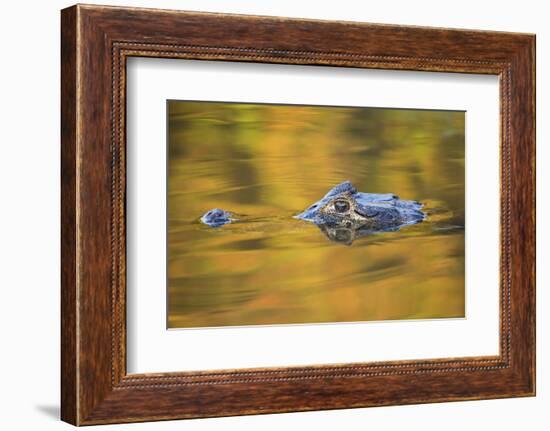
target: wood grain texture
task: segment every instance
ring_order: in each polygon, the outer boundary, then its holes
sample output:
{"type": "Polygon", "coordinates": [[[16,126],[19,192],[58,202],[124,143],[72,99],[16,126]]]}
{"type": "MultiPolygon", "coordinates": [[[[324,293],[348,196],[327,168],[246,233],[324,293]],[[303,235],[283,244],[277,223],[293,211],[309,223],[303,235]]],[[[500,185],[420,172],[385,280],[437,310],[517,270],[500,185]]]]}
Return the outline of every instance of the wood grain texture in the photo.
{"type": "Polygon", "coordinates": [[[77,309],[76,286],[76,210],[76,102],[77,98],[76,67],[77,60],[76,39],[77,29],[76,22],[76,9],[72,8],[62,14],[61,29],[61,206],[61,253],[62,257],[61,278],[62,287],[61,294],[61,311],[62,315],[61,326],[61,417],[66,421],[73,423],[77,422],[78,399],[77,390],[77,309]]]}
{"type": "Polygon", "coordinates": [[[62,419],[76,425],[214,416],[328,409],[533,395],[535,390],[535,275],[534,71],[535,43],[534,35],[230,15],[78,5],[62,11],[62,419]],[[371,68],[495,74],[500,76],[501,131],[501,210],[500,355],[495,357],[442,358],[430,360],[258,369],[126,375],[125,322],[126,274],[125,248],[126,58],[136,56],[371,68]]]}

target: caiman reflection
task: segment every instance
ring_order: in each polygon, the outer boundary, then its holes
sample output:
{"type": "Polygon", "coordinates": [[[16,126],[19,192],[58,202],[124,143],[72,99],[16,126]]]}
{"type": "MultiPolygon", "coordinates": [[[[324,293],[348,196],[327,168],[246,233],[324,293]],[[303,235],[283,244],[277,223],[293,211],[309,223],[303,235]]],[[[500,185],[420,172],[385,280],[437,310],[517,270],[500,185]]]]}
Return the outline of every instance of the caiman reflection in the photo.
{"type": "MultiPolygon", "coordinates": [[[[323,225],[318,225],[319,230],[326,236],[326,238],[333,242],[345,245],[352,245],[355,240],[380,232],[364,227],[358,227],[360,228],[352,227],[347,228],[347,227],[323,225]]],[[[398,228],[394,229],[398,231],[398,228]]]]}

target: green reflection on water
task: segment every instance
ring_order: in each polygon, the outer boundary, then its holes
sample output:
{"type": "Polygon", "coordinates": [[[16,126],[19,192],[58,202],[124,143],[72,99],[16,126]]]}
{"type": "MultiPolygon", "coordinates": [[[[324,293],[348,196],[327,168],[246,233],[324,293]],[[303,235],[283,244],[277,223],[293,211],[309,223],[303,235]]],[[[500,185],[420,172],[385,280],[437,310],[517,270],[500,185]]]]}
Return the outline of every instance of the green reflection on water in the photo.
{"type": "Polygon", "coordinates": [[[464,112],[216,103],[169,101],[168,106],[168,327],[194,327],[464,317],[464,201],[465,197],[464,112]],[[429,216],[427,221],[398,231],[377,234],[357,239],[349,246],[330,241],[316,226],[291,217],[319,199],[333,186],[348,179],[361,191],[372,193],[392,193],[425,203],[429,216]],[[239,214],[241,221],[212,229],[197,222],[201,215],[215,206],[239,214]]]}

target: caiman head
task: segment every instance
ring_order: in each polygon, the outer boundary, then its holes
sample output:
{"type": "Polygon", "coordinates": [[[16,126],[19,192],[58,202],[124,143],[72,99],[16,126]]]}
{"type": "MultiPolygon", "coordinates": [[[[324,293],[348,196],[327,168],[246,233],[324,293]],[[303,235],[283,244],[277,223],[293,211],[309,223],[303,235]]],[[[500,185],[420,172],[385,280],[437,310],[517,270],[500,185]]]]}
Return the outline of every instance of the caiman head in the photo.
{"type": "Polygon", "coordinates": [[[320,200],[316,202],[300,214],[296,215],[295,218],[309,221],[319,225],[343,226],[348,228],[366,225],[377,216],[379,212],[376,206],[366,204],[360,200],[356,189],[348,180],[336,186],[332,189],[320,200]]]}

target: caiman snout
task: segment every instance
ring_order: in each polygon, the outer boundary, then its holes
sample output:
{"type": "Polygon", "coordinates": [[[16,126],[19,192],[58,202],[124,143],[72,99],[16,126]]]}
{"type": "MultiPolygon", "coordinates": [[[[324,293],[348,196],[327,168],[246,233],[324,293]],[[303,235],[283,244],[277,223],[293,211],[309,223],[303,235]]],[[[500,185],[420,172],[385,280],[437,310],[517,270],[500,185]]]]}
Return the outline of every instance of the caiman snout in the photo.
{"type": "Polygon", "coordinates": [[[212,227],[218,227],[232,222],[233,221],[232,217],[232,213],[218,208],[213,209],[208,211],[200,218],[201,222],[212,227]]]}

